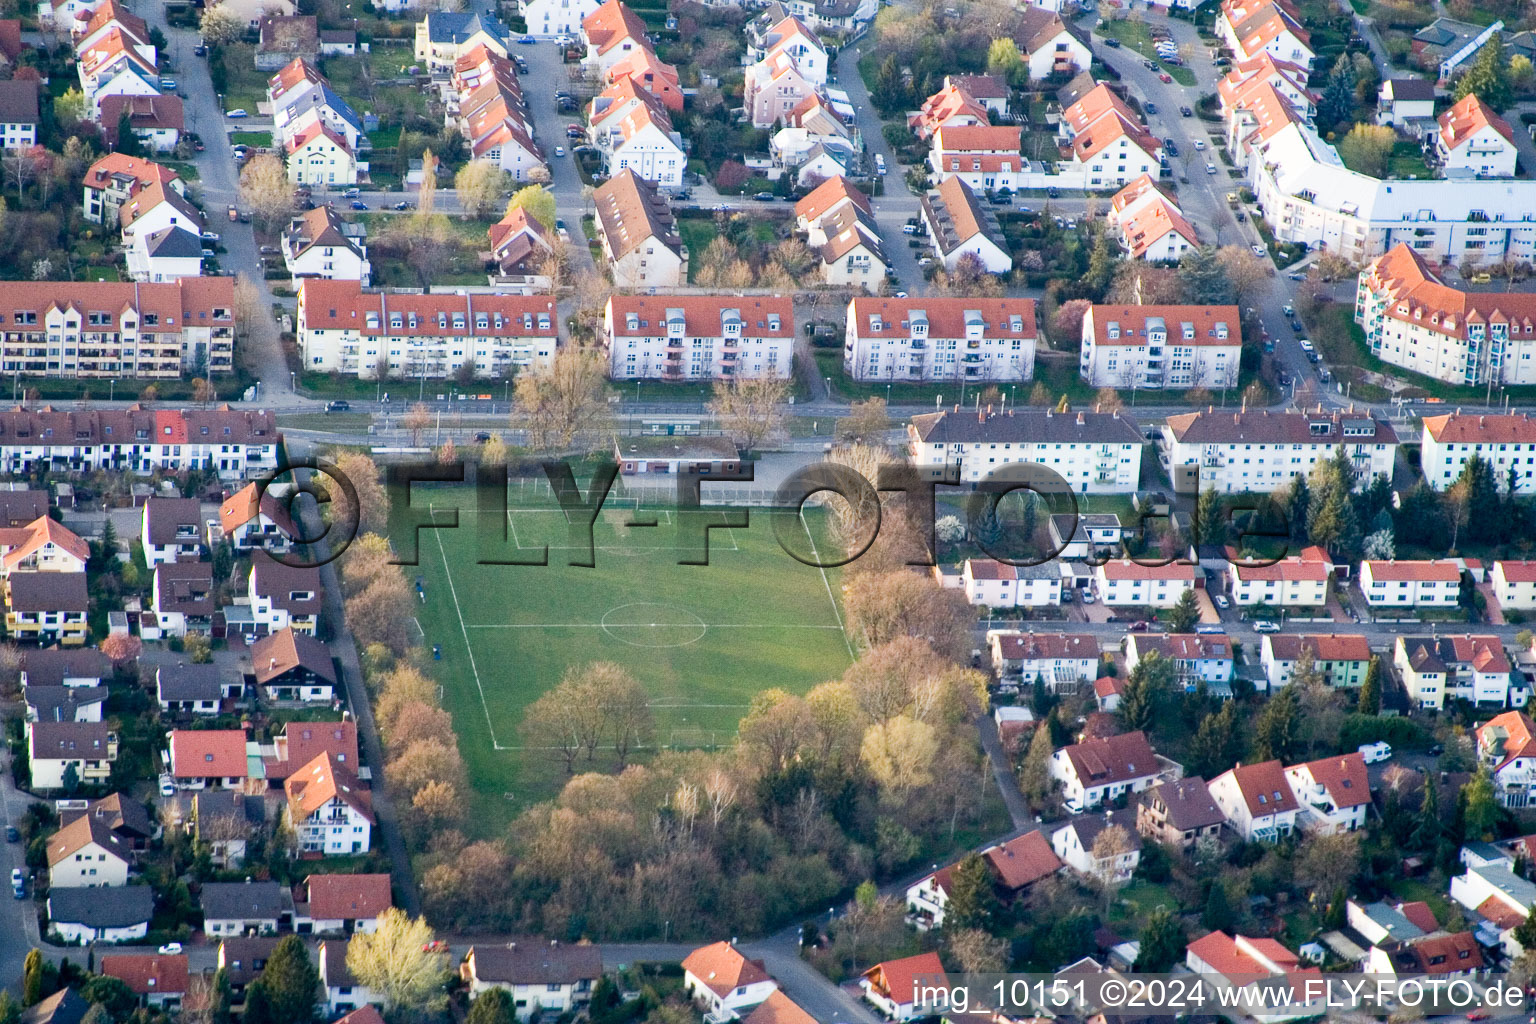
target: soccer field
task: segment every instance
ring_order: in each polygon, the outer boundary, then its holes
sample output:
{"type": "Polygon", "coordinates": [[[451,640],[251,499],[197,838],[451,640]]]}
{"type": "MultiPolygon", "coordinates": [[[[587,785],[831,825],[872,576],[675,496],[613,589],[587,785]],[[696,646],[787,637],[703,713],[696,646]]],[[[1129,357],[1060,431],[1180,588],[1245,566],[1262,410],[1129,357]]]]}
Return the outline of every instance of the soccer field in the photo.
{"type": "MultiPolygon", "coordinates": [[[[690,748],[729,744],[753,694],[773,686],[800,693],[841,674],[853,660],[837,601],[837,573],[803,565],[781,550],[766,509],[750,509],[748,527],[709,530],[708,565],[679,565],[702,556],[685,516],[719,522],[720,512],[636,507],[634,500],[611,495],[593,528],[595,568],[569,565],[585,552],[542,482],[512,481],[503,554],[523,557],[547,545],[547,566],[477,564],[481,555],[474,495],[467,487],[415,486],[412,507],[428,507],[439,522],[458,510],[459,528],[420,531],[418,567],[405,569],[425,590],[417,615],[425,646],[441,645],[441,660],[430,664],[459,734],[460,748],[480,795],[520,806],[544,796],[563,778],[550,751],[519,729],[525,708],[558,681],[569,665],[607,659],[624,665],[649,691],[656,725],[653,747],[690,748]]],[[[798,526],[809,545],[825,550],[817,513],[809,510],[798,526]]],[[[410,551],[410,537],[402,533],[394,538],[397,552],[410,551]]],[[[614,762],[599,755],[598,769],[610,770],[614,762]]]]}

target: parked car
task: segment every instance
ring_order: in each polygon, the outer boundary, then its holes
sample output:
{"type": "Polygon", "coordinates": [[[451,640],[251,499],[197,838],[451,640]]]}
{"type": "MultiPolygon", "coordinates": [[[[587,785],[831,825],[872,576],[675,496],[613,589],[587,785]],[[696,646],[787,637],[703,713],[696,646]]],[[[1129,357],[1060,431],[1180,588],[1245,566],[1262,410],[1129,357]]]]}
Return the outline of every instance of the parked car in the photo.
{"type": "Polygon", "coordinates": [[[1384,741],[1379,741],[1360,745],[1357,749],[1363,757],[1366,764],[1372,764],[1387,760],[1392,757],[1392,747],[1384,741]]]}
{"type": "Polygon", "coordinates": [[[350,403],[346,400],[334,400],[327,403],[325,407],[326,414],[337,412],[337,413],[350,411],[350,403]]]}
{"type": "Polygon", "coordinates": [[[556,145],[554,152],[556,157],[565,157],[565,147],[556,145]]]}
{"type": "Polygon", "coordinates": [[[216,258],[216,251],[210,248],[204,247],[201,250],[201,255],[204,260],[216,258]]]}
{"type": "Polygon", "coordinates": [[[360,197],[361,192],[359,188],[353,187],[345,190],[343,194],[345,198],[352,199],[360,197]]]}
{"type": "Polygon", "coordinates": [[[262,255],[276,255],[279,251],[276,247],[268,245],[259,247],[259,253],[262,255]]]}
{"type": "Polygon", "coordinates": [[[236,108],[226,112],[226,117],[230,119],[242,119],[248,117],[248,114],[246,110],[242,108],[236,108]]]}
{"type": "Polygon", "coordinates": [[[1122,44],[1117,38],[1104,38],[1104,46],[1111,48],[1120,48],[1122,44]]]}
{"type": "Polygon", "coordinates": [[[183,948],[181,943],[177,942],[172,942],[160,946],[157,952],[161,955],[177,955],[181,953],[183,948]]]}
{"type": "Polygon", "coordinates": [[[1173,80],[1171,76],[1166,72],[1159,72],[1158,77],[1159,81],[1165,84],[1172,84],[1173,80]]]}
{"type": "Polygon", "coordinates": [[[1187,105],[1182,105],[1179,107],[1181,116],[1186,117],[1192,117],[1194,112],[1193,112],[1192,108],[1187,105]]]}
{"type": "Polygon", "coordinates": [[[1226,609],[1230,607],[1230,600],[1224,595],[1218,594],[1214,596],[1214,601],[1217,607],[1221,609],[1226,609]]]}
{"type": "Polygon", "coordinates": [[[1205,141],[1201,139],[1196,139],[1194,143],[1194,148],[1198,151],[1203,151],[1206,147],[1205,141]]]}
{"type": "Polygon", "coordinates": [[[491,438],[490,432],[486,431],[480,431],[475,434],[475,441],[478,443],[487,443],[491,438]]]}
{"type": "Polygon", "coordinates": [[[1272,634],[1280,632],[1280,628],[1279,624],[1271,620],[1257,620],[1254,624],[1255,631],[1262,634],[1272,634]]]}
{"type": "Polygon", "coordinates": [[[517,40],[518,45],[534,45],[537,41],[532,35],[522,35],[517,40]]]}
{"type": "Polygon", "coordinates": [[[1251,248],[1255,255],[1261,258],[1265,258],[1269,255],[1267,250],[1262,244],[1255,244],[1251,246],[1251,248]]]}
{"type": "Polygon", "coordinates": [[[200,234],[202,241],[210,243],[216,243],[220,241],[221,237],[219,234],[209,231],[205,231],[200,234]]]}
{"type": "Polygon", "coordinates": [[[764,191],[756,193],[751,197],[756,201],[765,202],[769,202],[773,201],[774,197],[773,193],[764,191]]]}
{"type": "Polygon", "coordinates": [[[199,45],[194,48],[194,55],[198,57],[203,57],[207,55],[207,46],[199,45]]]}
{"type": "Polygon", "coordinates": [[[1214,163],[1208,162],[1206,165],[1206,173],[1209,175],[1214,175],[1217,173],[1217,169],[1214,163]]]}
{"type": "Polygon", "coordinates": [[[886,163],[882,154],[875,154],[875,170],[878,175],[885,175],[887,172],[886,163]]]}
{"type": "Polygon", "coordinates": [[[19,842],[21,837],[19,831],[13,826],[5,826],[5,836],[7,842],[19,842]]]}
{"type": "Polygon", "coordinates": [[[359,200],[354,200],[349,204],[351,209],[357,211],[365,211],[369,209],[367,204],[359,200]]]}
{"type": "Polygon", "coordinates": [[[1149,101],[1144,104],[1144,108],[1147,114],[1152,115],[1157,114],[1158,110],[1154,101],[1149,101]]]}
{"type": "Polygon", "coordinates": [[[393,205],[393,209],[397,211],[406,211],[412,209],[412,204],[407,201],[400,201],[393,205]]]}
{"type": "Polygon", "coordinates": [[[1144,620],[1138,620],[1128,625],[1128,631],[1133,632],[1146,632],[1149,627],[1149,623],[1144,620]]]}

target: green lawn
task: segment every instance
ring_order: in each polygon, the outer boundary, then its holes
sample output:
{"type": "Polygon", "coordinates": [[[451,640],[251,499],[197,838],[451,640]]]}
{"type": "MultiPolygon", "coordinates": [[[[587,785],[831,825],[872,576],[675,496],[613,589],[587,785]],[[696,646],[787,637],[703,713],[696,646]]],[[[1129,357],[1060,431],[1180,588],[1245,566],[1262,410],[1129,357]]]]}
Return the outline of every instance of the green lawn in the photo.
{"type": "Polygon", "coordinates": [[[677,223],[679,235],[688,248],[690,256],[689,273],[689,282],[694,281],[702,262],[702,257],[706,248],[718,233],[713,220],[702,218],[680,218],[677,223]]]}
{"type": "MultiPolygon", "coordinates": [[[[549,566],[482,565],[473,494],[461,487],[417,485],[413,507],[459,508],[458,530],[421,530],[417,566],[406,573],[424,581],[426,599],[417,609],[424,645],[442,645],[442,658],[427,665],[441,685],[477,795],[477,831],[493,832],[526,804],[547,796],[566,779],[554,750],[519,731],[525,707],[554,685],[569,667],[600,659],[617,661],[631,671],[652,695],[657,747],[685,748],[729,744],[753,694],[774,686],[801,693],[842,673],[852,660],[836,602],[838,575],[800,564],[779,547],[768,514],[754,508],[747,528],[709,530],[708,565],[679,565],[679,557],[698,559],[704,552],[690,531],[678,531],[676,510],[656,509],[657,527],[630,526],[635,506],[621,507],[621,480],[594,527],[595,569],[569,566],[576,550],[540,476],[538,483],[512,483],[510,541],[486,557],[528,557],[532,549],[548,544],[549,566]]],[[[414,545],[397,501],[393,541],[400,556],[409,557],[414,545]]],[[[715,512],[688,512],[690,525],[718,520],[715,512]]],[[[615,768],[612,752],[598,751],[596,768],[615,768]]],[[[789,527],[804,542],[806,528],[792,520],[789,527]]]]}
{"type": "Polygon", "coordinates": [[[251,131],[237,131],[230,134],[230,141],[232,145],[244,145],[257,148],[270,148],[272,144],[272,136],[271,132],[251,131]]]}
{"type": "Polygon", "coordinates": [[[1412,142],[1398,141],[1394,146],[1388,167],[1389,176],[1393,178],[1411,178],[1426,179],[1434,176],[1425,163],[1421,148],[1412,142]]]}

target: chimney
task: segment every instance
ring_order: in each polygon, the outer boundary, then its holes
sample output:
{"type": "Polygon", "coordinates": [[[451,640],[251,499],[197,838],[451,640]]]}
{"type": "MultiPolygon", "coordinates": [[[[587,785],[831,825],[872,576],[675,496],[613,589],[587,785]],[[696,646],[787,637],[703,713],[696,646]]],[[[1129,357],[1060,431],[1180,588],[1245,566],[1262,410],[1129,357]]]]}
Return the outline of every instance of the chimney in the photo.
{"type": "Polygon", "coordinates": [[[1085,423],[1085,417],[1083,412],[1079,411],[1077,415],[1077,425],[1082,427],[1085,423]]]}

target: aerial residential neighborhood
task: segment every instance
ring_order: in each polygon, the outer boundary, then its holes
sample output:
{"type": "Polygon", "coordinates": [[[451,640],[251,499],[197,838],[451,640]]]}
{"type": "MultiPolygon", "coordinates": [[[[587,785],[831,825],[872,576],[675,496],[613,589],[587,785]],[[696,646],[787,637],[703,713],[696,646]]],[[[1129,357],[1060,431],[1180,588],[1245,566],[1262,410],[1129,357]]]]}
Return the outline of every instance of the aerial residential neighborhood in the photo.
{"type": "Polygon", "coordinates": [[[46,0],[0,13],[0,386],[12,384],[0,414],[0,827],[13,896],[0,911],[0,1024],[808,1024],[1364,1020],[1535,1023],[1536,873],[1536,10],[1504,0],[1179,0],[457,0],[450,2],[46,0]],[[1155,976],[1208,1001],[1131,1007],[1109,993],[1155,976]],[[1405,981],[1461,985],[1461,1004],[1415,1004],[1405,981]],[[1388,986],[1369,1002],[1339,983],[1365,975],[1388,986]]]}

